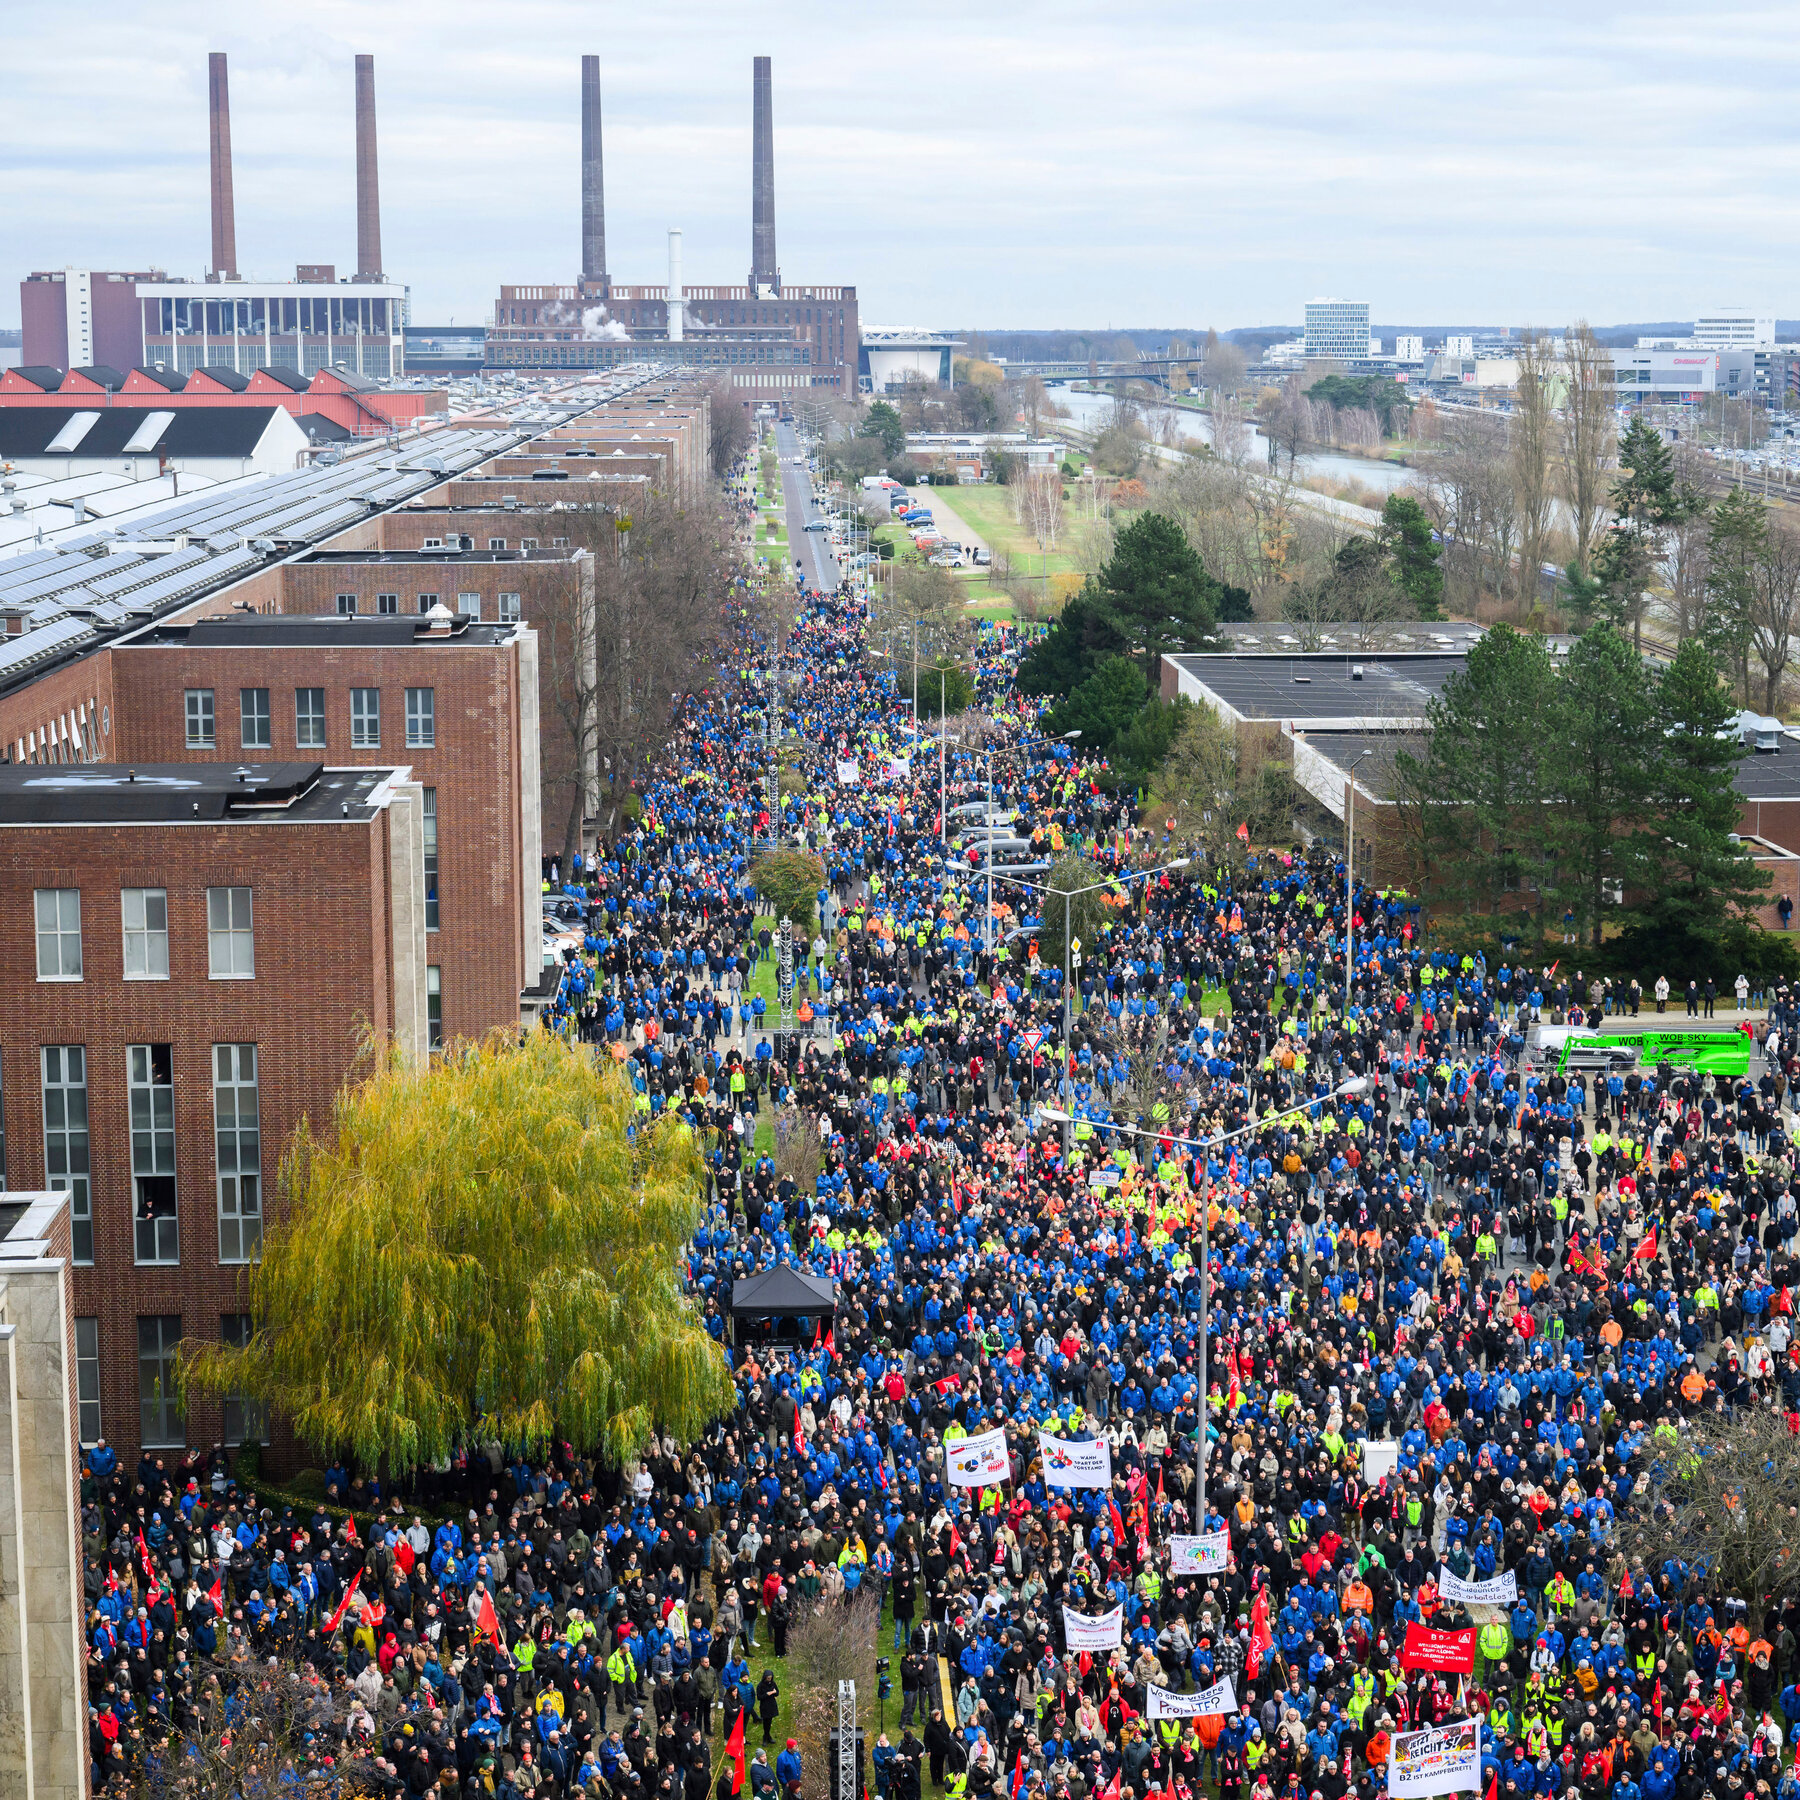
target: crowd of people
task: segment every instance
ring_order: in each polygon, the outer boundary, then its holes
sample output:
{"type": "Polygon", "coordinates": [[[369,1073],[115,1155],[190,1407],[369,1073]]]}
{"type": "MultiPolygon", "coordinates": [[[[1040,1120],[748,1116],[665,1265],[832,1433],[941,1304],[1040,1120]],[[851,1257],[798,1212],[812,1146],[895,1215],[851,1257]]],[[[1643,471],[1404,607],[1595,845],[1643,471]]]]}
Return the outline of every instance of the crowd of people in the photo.
{"type": "Polygon", "coordinates": [[[1769,1056],[1740,1084],[1649,1068],[1592,1083],[1531,1065],[1529,1023],[1599,1001],[1574,979],[1426,948],[1405,898],[1348,886],[1329,846],[1184,867],[1102,763],[1040,737],[1037,706],[1013,692],[1016,636],[984,627],[976,652],[983,744],[951,748],[917,729],[849,588],[811,594],[774,659],[746,607],[736,670],[686,699],[637,821],[558,883],[582,927],[552,1022],[619,1064],[646,1114],[683,1113],[709,1145],[705,1216],[688,1253],[689,1286],[737,1381],[737,1409],[694,1444],[655,1440],[625,1469],[484,1441],[397,1491],[369,1471],[327,1470],[328,1507],[269,1506],[225,1453],[126,1464],[98,1445],[83,1470],[90,1744],[96,1793],[252,1791],[202,1784],[263,1731],[287,1792],[651,1800],[822,1793],[818,1752],[781,1734],[788,1633],[816,1607],[881,1607],[877,1653],[898,1665],[899,1713],[871,1739],[870,1790],[1109,1800],[1339,1800],[1381,1792],[1396,1736],[1446,1720],[1480,1721],[1480,1787],[1490,1794],[1712,1800],[1795,1793],[1787,1736],[1800,1721],[1800,1602],[1723,1591],[1679,1543],[1647,1564],[1622,1528],[1655,1450],[1702,1412],[1800,1404],[1790,1296],[1800,1281],[1793,1155],[1781,1122],[1800,1002],[1774,996],[1769,1056]],[[1115,883],[1103,928],[1083,946],[1066,1044],[1061,973],[1033,956],[1031,893],[988,874],[939,804],[1004,804],[1014,833],[1115,883]],[[813,927],[795,939],[792,1015],[764,991],[776,943],[750,871],[768,843],[810,848],[824,870],[813,927]],[[836,1282],[831,1311],[734,1331],[733,1293],[778,1263],[836,1282]],[[1466,1674],[1402,1665],[1409,1624],[1478,1633],[1466,1674]],[[1107,1445],[1104,1486],[1058,1486],[1040,1436],[1107,1445]],[[957,1445],[1002,1431],[1005,1478],[957,1486],[957,1445]],[[1153,1700],[1230,1681],[1231,1706],[1192,1718],[1152,1717],[1153,1700]],[[1181,1573],[1176,1540],[1224,1533],[1224,1567],[1181,1573]],[[1459,1603],[1443,1587],[1512,1573],[1517,1603],[1459,1603]],[[1118,1614],[1118,1646],[1072,1646],[1069,1622],[1118,1614]],[[800,778],[770,786],[772,737],[800,778]]]}

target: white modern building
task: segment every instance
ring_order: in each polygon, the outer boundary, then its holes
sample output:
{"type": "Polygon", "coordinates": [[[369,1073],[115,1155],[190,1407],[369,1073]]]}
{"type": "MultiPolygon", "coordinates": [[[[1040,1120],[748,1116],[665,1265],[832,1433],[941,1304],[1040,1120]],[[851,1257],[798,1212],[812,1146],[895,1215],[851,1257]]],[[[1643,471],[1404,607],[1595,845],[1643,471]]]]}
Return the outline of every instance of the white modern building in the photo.
{"type": "Polygon", "coordinates": [[[954,350],[964,347],[961,341],[944,334],[918,330],[864,326],[860,331],[859,386],[865,391],[881,393],[915,380],[953,386],[954,350]]]}
{"type": "Polygon", "coordinates": [[[1333,298],[1321,298],[1306,302],[1304,332],[1305,354],[1308,359],[1333,358],[1349,361],[1360,361],[1370,355],[1370,303],[1333,298]]]}
{"type": "Polygon", "coordinates": [[[1444,340],[1441,353],[1446,356],[1467,359],[1473,358],[1475,354],[1473,335],[1447,335],[1444,340]]]}
{"type": "Polygon", "coordinates": [[[1395,340],[1394,359],[1401,362],[1418,362],[1424,359],[1424,338],[1419,335],[1398,335],[1395,340]]]}
{"type": "Polygon", "coordinates": [[[1776,322],[1773,316],[1759,315],[1744,309],[1720,308],[1696,318],[1692,340],[1696,346],[1715,349],[1738,348],[1764,348],[1773,346],[1776,340],[1776,322]]]}
{"type": "Polygon", "coordinates": [[[1612,351],[1615,391],[1620,402],[1643,401],[1682,403],[1716,393],[1731,397],[1749,397],[1756,388],[1756,352],[1747,346],[1735,349],[1671,348],[1642,348],[1612,351]]]}

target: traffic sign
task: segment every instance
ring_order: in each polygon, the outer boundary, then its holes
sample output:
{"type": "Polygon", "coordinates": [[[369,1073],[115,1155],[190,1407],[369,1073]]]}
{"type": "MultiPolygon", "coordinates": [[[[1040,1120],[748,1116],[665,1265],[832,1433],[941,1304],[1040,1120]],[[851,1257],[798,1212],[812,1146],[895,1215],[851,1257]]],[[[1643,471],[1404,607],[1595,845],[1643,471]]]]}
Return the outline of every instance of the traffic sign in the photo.
{"type": "Polygon", "coordinates": [[[1022,1033],[1022,1039],[1028,1052],[1034,1054],[1042,1042],[1045,1034],[1040,1030],[1034,1028],[1022,1033]]]}

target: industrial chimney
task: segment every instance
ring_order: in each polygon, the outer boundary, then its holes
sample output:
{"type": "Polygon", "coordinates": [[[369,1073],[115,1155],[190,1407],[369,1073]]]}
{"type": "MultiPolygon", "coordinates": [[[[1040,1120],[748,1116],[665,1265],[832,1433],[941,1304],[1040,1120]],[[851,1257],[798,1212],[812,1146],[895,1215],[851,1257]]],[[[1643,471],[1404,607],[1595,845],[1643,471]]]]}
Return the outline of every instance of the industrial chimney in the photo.
{"type": "Polygon", "coordinates": [[[586,55],[582,57],[581,101],[581,124],[582,282],[599,288],[603,297],[608,289],[606,261],[600,80],[598,56],[586,55]]]}
{"type": "Polygon", "coordinates": [[[755,57],[753,64],[753,259],[750,281],[752,294],[759,297],[779,297],[780,281],[775,242],[771,72],[770,57],[755,57]]]}
{"type": "Polygon", "coordinates": [[[373,60],[368,54],[355,57],[355,119],[357,223],[357,260],[355,280],[382,280],[382,273],[373,60]]]}
{"type": "Polygon", "coordinates": [[[209,96],[211,224],[212,247],[210,269],[211,279],[236,280],[235,229],[228,86],[227,57],[223,52],[209,54],[209,96]]]}
{"type": "Polygon", "coordinates": [[[682,230],[673,227],[668,233],[668,275],[667,308],[668,342],[682,342],[684,337],[685,307],[682,273],[682,230]]]}

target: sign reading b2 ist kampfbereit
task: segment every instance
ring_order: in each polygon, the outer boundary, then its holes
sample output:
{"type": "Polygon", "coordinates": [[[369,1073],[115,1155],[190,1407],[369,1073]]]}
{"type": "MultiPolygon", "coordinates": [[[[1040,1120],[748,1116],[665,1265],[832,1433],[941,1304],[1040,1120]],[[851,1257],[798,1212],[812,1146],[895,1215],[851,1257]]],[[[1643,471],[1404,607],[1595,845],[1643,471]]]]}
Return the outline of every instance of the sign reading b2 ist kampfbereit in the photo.
{"type": "Polygon", "coordinates": [[[1480,1760],[1480,1722],[1470,1719],[1393,1738],[1388,1765],[1388,1794],[1398,1798],[1438,1795],[1479,1788],[1480,1760]]]}

